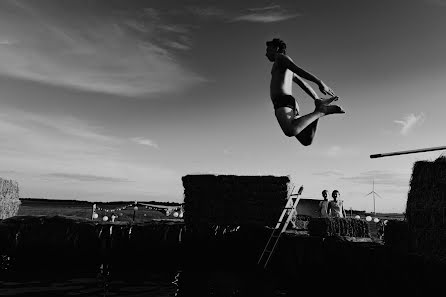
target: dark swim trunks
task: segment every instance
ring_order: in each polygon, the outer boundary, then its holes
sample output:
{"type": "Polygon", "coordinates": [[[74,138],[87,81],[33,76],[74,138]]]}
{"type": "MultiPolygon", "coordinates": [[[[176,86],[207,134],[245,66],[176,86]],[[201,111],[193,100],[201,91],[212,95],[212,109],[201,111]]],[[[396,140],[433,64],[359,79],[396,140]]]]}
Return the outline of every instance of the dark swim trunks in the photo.
{"type": "Polygon", "coordinates": [[[288,107],[293,109],[296,110],[296,102],[295,98],[291,95],[283,95],[279,96],[276,96],[275,99],[272,99],[274,110],[276,110],[279,108],[284,107],[288,107]]]}

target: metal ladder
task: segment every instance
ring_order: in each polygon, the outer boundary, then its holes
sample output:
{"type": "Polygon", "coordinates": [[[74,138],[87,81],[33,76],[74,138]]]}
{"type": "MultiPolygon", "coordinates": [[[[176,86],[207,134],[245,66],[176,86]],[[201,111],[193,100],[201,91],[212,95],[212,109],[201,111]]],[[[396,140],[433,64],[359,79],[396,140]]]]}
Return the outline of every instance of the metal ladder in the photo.
{"type": "Polygon", "coordinates": [[[263,265],[264,270],[265,269],[276,247],[282,233],[285,232],[291,220],[293,215],[296,210],[297,205],[300,199],[300,196],[303,190],[303,185],[299,189],[298,193],[292,194],[292,190],[287,200],[287,202],[277,223],[271,234],[265,247],[258,261],[258,265],[263,265]]]}

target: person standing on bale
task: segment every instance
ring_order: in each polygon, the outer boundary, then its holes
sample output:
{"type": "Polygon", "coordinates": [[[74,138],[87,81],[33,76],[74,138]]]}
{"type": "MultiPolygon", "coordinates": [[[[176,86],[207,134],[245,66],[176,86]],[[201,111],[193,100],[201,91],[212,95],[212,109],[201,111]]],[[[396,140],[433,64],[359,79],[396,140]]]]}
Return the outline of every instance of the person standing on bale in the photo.
{"type": "Polygon", "coordinates": [[[319,203],[319,207],[320,217],[323,218],[327,218],[328,216],[328,203],[329,205],[328,196],[328,192],[327,190],[323,190],[322,193],[323,199],[324,200],[319,203]]]}
{"type": "Polygon", "coordinates": [[[339,218],[346,218],[346,213],[343,206],[343,201],[338,199],[340,195],[339,191],[335,189],[332,193],[333,200],[328,203],[328,213],[330,217],[339,218]]]}
{"type": "Polygon", "coordinates": [[[317,77],[296,65],[290,57],[286,55],[286,44],[282,39],[275,38],[266,42],[266,56],[270,62],[274,62],[271,72],[270,95],[275,111],[275,115],[284,134],[289,137],[296,137],[299,142],[305,146],[310,145],[314,138],[319,118],[331,114],[341,114],[346,112],[339,106],[330,104],[339,99],[330,87],[317,77]],[[292,83],[293,81],[299,85],[308,95],[314,99],[315,107],[314,111],[305,115],[299,115],[299,108],[295,99],[292,95],[292,83]],[[332,96],[322,100],[311,87],[303,79],[316,83],[322,94],[332,96]]]}

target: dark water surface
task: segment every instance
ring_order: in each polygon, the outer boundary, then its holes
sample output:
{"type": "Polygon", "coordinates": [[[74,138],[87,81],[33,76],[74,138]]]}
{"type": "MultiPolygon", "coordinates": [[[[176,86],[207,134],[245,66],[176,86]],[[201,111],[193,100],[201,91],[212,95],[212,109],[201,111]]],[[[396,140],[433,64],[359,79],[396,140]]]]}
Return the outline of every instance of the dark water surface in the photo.
{"type": "Polygon", "coordinates": [[[107,264],[94,265],[85,265],[87,269],[72,268],[69,264],[55,266],[50,264],[47,268],[43,263],[37,266],[31,264],[29,267],[17,269],[14,265],[8,262],[9,259],[2,256],[0,263],[0,296],[93,296],[135,296],[157,296],[162,297],[173,296],[177,296],[178,287],[177,285],[180,272],[175,270],[161,270],[151,271],[150,267],[146,267],[136,266],[133,270],[129,265],[125,270],[120,267],[113,268],[107,264]],[[90,269],[95,266],[97,269],[90,269]]]}
{"type": "Polygon", "coordinates": [[[0,296],[102,296],[130,296],[134,297],[143,296],[157,296],[162,297],[173,296],[177,296],[178,288],[176,284],[176,279],[179,273],[165,272],[152,272],[143,274],[135,275],[131,273],[124,277],[114,277],[110,274],[106,275],[99,273],[78,273],[71,275],[65,272],[59,274],[41,273],[12,273],[8,276],[3,276],[0,280],[0,296]]]}
{"type": "Polygon", "coordinates": [[[262,279],[254,271],[224,270],[218,269],[200,270],[160,270],[149,266],[124,269],[101,264],[96,271],[74,270],[62,266],[58,268],[41,266],[18,270],[7,266],[4,260],[0,273],[0,296],[16,296],[20,297],[35,296],[47,296],[51,297],[62,296],[125,296],[129,297],[150,296],[162,297],[175,296],[179,297],[190,296],[219,296],[223,297],[240,296],[286,296],[284,292],[272,287],[274,281],[262,279]]]}

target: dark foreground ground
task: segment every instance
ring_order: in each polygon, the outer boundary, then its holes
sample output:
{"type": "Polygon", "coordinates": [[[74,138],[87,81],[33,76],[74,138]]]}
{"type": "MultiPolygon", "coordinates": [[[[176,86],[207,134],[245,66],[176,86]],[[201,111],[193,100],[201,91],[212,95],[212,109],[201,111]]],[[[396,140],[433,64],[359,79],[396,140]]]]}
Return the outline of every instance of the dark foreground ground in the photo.
{"type": "MultiPolygon", "coordinates": [[[[0,295],[5,296],[210,296],[324,296],[328,295],[395,296],[428,296],[438,291],[442,295],[441,281],[445,275],[445,266],[383,244],[380,240],[365,242],[350,242],[340,238],[320,238],[292,233],[283,236],[268,269],[261,269],[255,264],[270,233],[264,228],[242,228],[237,230],[231,227],[213,229],[198,235],[189,234],[181,225],[183,220],[172,217],[166,217],[164,213],[139,207],[135,217],[134,227],[124,226],[133,221],[133,209],[124,209],[115,224],[100,222],[95,232],[100,239],[93,252],[91,248],[85,249],[75,258],[72,253],[62,254],[59,249],[49,253],[45,246],[55,233],[46,231],[39,235],[24,224],[16,239],[21,243],[21,253],[9,261],[3,254],[0,277],[0,295]],[[153,227],[149,232],[146,226],[155,220],[161,228],[153,227]],[[41,242],[40,251],[32,241],[41,242]]],[[[19,216],[61,215],[83,220],[91,227],[91,204],[35,202],[22,204],[19,216]]],[[[402,215],[387,214],[376,214],[379,219],[403,219],[402,215]]],[[[372,238],[376,232],[376,223],[369,222],[372,238]]],[[[80,241],[88,247],[91,241],[80,241]]],[[[55,230],[63,235],[65,231],[55,230]]],[[[68,242],[74,241],[63,236],[68,242]]]]}

